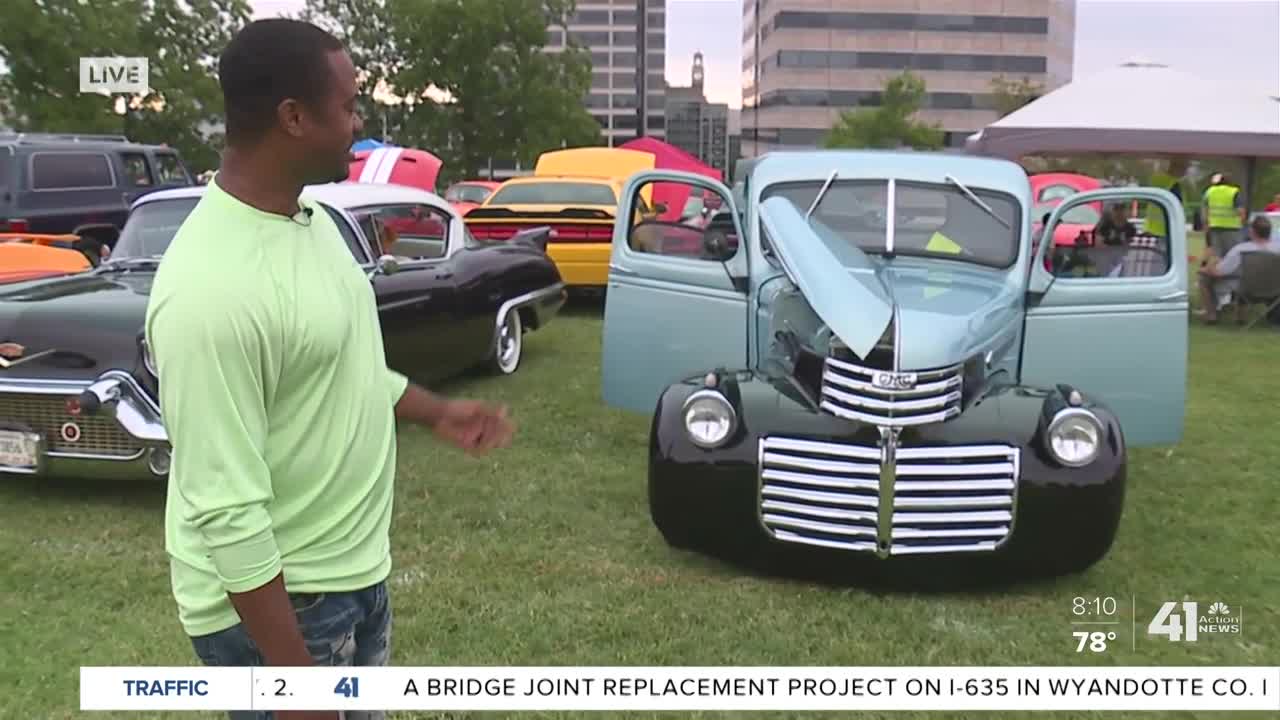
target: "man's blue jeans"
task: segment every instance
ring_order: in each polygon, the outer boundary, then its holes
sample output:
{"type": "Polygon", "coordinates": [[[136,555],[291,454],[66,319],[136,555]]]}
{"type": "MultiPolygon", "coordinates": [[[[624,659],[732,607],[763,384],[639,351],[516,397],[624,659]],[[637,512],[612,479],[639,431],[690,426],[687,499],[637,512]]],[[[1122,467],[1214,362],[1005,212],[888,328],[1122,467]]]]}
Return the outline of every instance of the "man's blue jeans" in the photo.
{"type": "MultiPolygon", "coordinates": [[[[316,664],[328,666],[383,666],[389,664],[392,611],[386,581],[366,589],[352,592],[312,594],[290,594],[304,639],[316,664]]],[[[195,652],[204,664],[211,666],[263,666],[263,658],[241,623],[226,630],[192,639],[195,652]]],[[[239,711],[230,713],[231,720],[272,720],[273,714],[268,711],[239,711]]],[[[381,712],[347,711],[343,720],[382,720],[386,715],[381,712]]]]}

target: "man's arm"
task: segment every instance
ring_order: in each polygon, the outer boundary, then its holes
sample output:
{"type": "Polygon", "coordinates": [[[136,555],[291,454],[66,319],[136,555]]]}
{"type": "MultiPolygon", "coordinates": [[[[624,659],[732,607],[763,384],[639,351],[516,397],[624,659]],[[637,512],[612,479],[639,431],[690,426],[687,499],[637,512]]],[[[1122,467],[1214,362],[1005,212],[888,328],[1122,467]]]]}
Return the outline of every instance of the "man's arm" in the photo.
{"type": "Polygon", "coordinates": [[[283,583],[281,559],[267,507],[273,498],[272,481],[264,453],[268,427],[263,388],[267,376],[275,365],[261,326],[249,311],[221,297],[216,302],[193,295],[183,298],[161,298],[147,330],[159,373],[164,420],[173,446],[175,474],[171,478],[183,502],[183,520],[195,528],[221,582],[248,633],[269,665],[308,665],[312,663],[283,583]]]}
{"type": "Polygon", "coordinates": [[[388,368],[387,376],[396,418],[425,426],[442,439],[469,453],[477,455],[508,444],[514,431],[504,406],[494,406],[478,401],[445,398],[409,381],[402,375],[388,368]]]}

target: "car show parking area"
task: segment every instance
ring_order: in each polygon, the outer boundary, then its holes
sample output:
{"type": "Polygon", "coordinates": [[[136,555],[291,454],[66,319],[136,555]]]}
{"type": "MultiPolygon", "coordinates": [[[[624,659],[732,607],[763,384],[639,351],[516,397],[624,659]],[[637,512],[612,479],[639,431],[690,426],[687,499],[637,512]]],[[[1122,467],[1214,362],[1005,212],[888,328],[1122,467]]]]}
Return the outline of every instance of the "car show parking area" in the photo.
{"type": "MultiPolygon", "coordinates": [[[[601,402],[602,309],[598,301],[571,301],[552,325],[527,336],[521,373],[503,378],[471,374],[437,389],[446,393],[506,402],[519,425],[512,448],[478,460],[443,446],[419,429],[402,428],[392,540],[393,663],[403,665],[825,665],[1262,665],[1274,662],[1280,643],[1280,592],[1273,580],[1280,444],[1274,438],[1275,336],[1227,327],[1191,326],[1186,434],[1178,446],[1133,449],[1118,539],[1106,557],[1085,573],[1044,581],[922,593],[846,581],[838,584],[764,575],[668,546],[649,518],[646,478],[650,417],[610,409],[601,402]],[[1161,603],[1186,599],[1226,603],[1242,611],[1240,632],[1177,643],[1147,629],[1161,603]],[[1110,597],[1118,608],[1117,637],[1102,651],[1078,650],[1073,604],[1110,597]]],[[[64,480],[0,476],[0,633],[17,652],[0,665],[6,717],[72,718],[80,665],[189,665],[195,662],[173,610],[163,532],[164,488],[162,482],[64,480]]],[[[963,716],[959,713],[918,713],[931,719],[963,716]]],[[[1082,713],[1044,713],[1046,717],[1087,717],[1082,713]]],[[[454,712],[414,717],[473,717],[454,712]]]]}

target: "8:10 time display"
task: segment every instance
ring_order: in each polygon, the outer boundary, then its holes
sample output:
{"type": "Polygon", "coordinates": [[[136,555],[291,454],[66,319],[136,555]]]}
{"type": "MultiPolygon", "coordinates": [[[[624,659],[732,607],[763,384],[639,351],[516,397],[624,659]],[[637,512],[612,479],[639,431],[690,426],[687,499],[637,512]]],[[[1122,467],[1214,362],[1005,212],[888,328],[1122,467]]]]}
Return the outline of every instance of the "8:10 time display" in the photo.
{"type": "Polygon", "coordinates": [[[1092,615],[1097,616],[1108,616],[1115,615],[1117,611],[1117,603],[1115,598],[1110,596],[1089,598],[1078,596],[1073,599],[1073,613],[1078,616],[1092,615]]]}

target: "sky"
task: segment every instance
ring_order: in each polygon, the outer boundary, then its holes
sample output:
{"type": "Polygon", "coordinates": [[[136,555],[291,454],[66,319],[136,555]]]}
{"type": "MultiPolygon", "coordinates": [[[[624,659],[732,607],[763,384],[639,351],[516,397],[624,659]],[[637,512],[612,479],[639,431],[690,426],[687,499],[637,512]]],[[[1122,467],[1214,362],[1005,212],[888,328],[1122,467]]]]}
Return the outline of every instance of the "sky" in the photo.
{"type": "MultiPolygon", "coordinates": [[[[1077,78],[1137,57],[1206,75],[1229,74],[1264,91],[1280,95],[1280,0],[1078,0],[1074,74],[1077,78]]],[[[671,85],[689,85],[693,53],[701,51],[704,57],[705,91],[709,101],[726,103],[735,108],[741,106],[741,0],[667,0],[666,78],[671,85]]],[[[304,4],[303,0],[252,0],[258,16],[298,11],[304,4]]]]}

